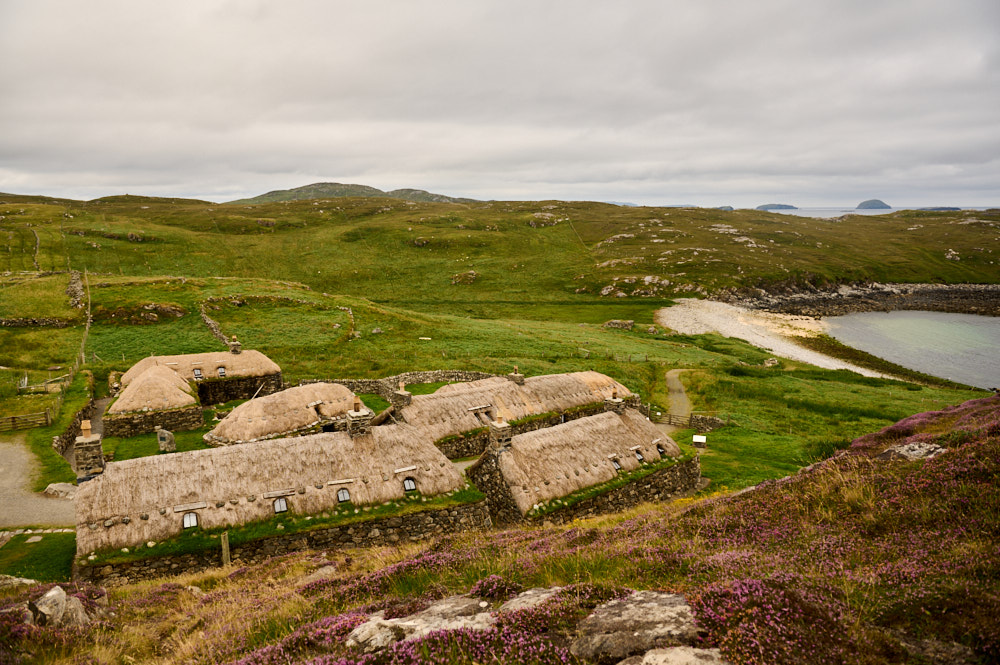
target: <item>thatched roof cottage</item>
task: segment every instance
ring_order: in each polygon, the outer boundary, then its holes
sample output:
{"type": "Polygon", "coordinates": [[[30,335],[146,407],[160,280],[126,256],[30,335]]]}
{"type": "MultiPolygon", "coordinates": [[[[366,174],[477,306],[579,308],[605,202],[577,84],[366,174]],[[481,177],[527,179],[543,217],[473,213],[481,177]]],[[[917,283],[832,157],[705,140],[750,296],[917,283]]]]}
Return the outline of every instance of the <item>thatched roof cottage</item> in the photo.
{"type": "Polygon", "coordinates": [[[678,445],[636,410],[622,408],[620,413],[613,410],[510,437],[508,423],[491,423],[491,447],[468,472],[470,477],[487,495],[491,511],[497,524],[515,522],[537,506],[613,479],[619,474],[634,471],[642,465],[682,455],[678,445]]]}
{"type": "Polygon", "coordinates": [[[413,490],[430,497],[464,487],[464,480],[453,464],[439,452],[425,432],[404,423],[365,429],[353,437],[345,432],[332,432],[197,451],[140,458],[107,464],[104,474],[81,484],[76,494],[77,551],[81,554],[102,549],[127,547],[148,541],[159,541],[181,533],[185,527],[223,527],[264,520],[285,509],[300,514],[317,514],[349,500],[355,506],[376,504],[403,498],[413,490]]]}
{"type": "Polygon", "coordinates": [[[119,414],[133,412],[171,410],[197,405],[197,397],[189,384],[170,368],[160,365],[152,365],[128,383],[108,409],[109,414],[119,414]]]}
{"type": "Polygon", "coordinates": [[[239,353],[225,352],[211,352],[192,354],[161,356],[151,356],[144,358],[131,367],[120,379],[122,386],[127,386],[151,367],[162,366],[169,368],[186,381],[195,382],[210,378],[231,379],[245,377],[263,377],[281,373],[280,367],[261,352],[254,350],[244,350],[239,353]]]}
{"type": "Polygon", "coordinates": [[[559,413],[576,407],[603,402],[614,394],[626,398],[633,395],[626,387],[606,375],[593,371],[523,377],[518,382],[505,376],[443,386],[433,394],[411,396],[408,404],[397,410],[405,422],[426,429],[434,440],[484,427],[490,419],[502,418],[509,421],[546,413],[559,413]]]}
{"type": "Polygon", "coordinates": [[[353,407],[354,393],[341,384],[329,383],[311,383],[291,388],[262,397],[258,397],[236,407],[214,428],[203,437],[211,445],[230,445],[294,435],[299,432],[322,425],[328,425],[346,418],[347,411],[353,407]]]}

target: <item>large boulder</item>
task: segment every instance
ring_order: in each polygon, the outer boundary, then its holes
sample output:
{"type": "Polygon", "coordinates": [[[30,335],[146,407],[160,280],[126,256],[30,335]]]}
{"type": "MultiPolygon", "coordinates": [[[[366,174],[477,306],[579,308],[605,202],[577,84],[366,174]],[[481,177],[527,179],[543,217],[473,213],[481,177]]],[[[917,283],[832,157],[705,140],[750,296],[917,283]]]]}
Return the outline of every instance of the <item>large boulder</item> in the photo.
{"type": "Polygon", "coordinates": [[[31,623],[40,626],[81,626],[90,623],[90,619],[81,601],[77,597],[68,596],[61,587],[55,586],[38,599],[27,604],[27,608],[31,614],[31,623]]]}
{"type": "Polygon", "coordinates": [[[575,656],[598,663],[615,663],[627,657],[644,653],[657,647],[676,645],[693,645],[698,637],[692,610],[683,596],[650,591],[639,591],[623,599],[609,601],[599,606],[581,622],[578,628],[579,637],[572,644],[571,651],[575,656]]]}
{"type": "Polygon", "coordinates": [[[397,642],[420,638],[434,631],[463,629],[486,630],[496,622],[489,610],[489,603],[469,596],[453,596],[436,602],[421,612],[403,618],[385,619],[383,613],[376,613],[366,622],[356,627],[346,638],[346,645],[370,653],[383,649],[397,642]]]}
{"type": "Polygon", "coordinates": [[[878,456],[876,459],[894,461],[894,460],[907,461],[915,461],[921,459],[930,459],[947,452],[945,448],[937,444],[928,442],[918,441],[909,443],[901,444],[890,447],[878,456]]]}
{"type": "Polygon", "coordinates": [[[664,649],[655,649],[647,652],[642,656],[634,656],[622,661],[617,665],[728,665],[727,661],[723,660],[719,649],[702,649],[683,646],[664,649]]]}

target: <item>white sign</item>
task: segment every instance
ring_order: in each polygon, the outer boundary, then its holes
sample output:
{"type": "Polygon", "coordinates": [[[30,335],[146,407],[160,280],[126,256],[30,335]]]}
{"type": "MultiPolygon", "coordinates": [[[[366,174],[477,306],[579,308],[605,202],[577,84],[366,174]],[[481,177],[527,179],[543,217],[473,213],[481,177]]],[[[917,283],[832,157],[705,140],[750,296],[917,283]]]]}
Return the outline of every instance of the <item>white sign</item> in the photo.
{"type": "Polygon", "coordinates": [[[696,443],[706,443],[708,438],[704,435],[697,435],[697,434],[693,436],[693,442],[696,443]]]}

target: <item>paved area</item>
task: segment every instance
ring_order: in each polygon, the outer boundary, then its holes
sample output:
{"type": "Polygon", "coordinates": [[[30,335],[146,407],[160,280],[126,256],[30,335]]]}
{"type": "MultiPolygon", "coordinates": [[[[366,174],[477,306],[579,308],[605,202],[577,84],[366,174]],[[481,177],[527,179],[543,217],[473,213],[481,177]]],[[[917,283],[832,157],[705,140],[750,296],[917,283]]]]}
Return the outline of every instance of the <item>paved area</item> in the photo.
{"type": "Polygon", "coordinates": [[[47,497],[31,492],[30,484],[36,464],[36,460],[28,448],[23,433],[6,433],[0,437],[0,511],[0,528],[26,526],[71,526],[75,524],[75,512],[72,500],[47,497]]]}

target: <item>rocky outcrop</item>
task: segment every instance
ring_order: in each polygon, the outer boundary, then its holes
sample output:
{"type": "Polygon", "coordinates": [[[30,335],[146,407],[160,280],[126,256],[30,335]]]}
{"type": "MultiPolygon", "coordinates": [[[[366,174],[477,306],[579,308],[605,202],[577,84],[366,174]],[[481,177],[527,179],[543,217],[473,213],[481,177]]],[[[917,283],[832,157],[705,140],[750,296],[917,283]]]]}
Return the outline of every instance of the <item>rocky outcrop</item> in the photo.
{"type": "Polygon", "coordinates": [[[844,285],[827,289],[815,289],[807,290],[792,288],[768,292],[763,290],[730,294],[722,297],[723,301],[748,308],[810,317],[836,316],[859,312],[875,311],[916,310],[1000,316],[1000,284],[887,284],[873,283],[860,285],[844,285]]]}
{"type": "Polygon", "coordinates": [[[913,442],[896,445],[889,448],[876,457],[877,459],[892,461],[896,460],[909,461],[914,461],[922,459],[931,459],[948,451],[944,448],[937,444],[929,442],[913,442]]]}
{"type": "Polygon", "coordinates": [[[27,603],[27,608],[31,616],[31,622],[27,621],[27,614],[24,622],[40,626],[81,626],[90,623],[90,619],[79,598],[68,596],[60,586],[55,586],[38,599],[27,603]]]}

